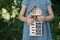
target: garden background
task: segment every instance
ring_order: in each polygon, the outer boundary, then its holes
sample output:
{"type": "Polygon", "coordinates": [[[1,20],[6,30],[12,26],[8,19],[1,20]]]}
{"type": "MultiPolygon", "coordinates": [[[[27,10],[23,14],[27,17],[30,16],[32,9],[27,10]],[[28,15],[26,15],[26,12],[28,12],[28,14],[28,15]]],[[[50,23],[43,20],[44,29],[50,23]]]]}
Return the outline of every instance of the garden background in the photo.
{"type": "MultiPolygon", "coordinates": [[[[23,22],[21,22],[18,18],[19,13],[21,8],[21,4],[22,0],[0,0],[0,40],[22,40],[23,26],[23,22]]],[[[60,0],[51,0],[52,2],[52,6],[54,14],[54,18],[51,22],[51,31],[53,40],[60,40],[60,0]]]]}

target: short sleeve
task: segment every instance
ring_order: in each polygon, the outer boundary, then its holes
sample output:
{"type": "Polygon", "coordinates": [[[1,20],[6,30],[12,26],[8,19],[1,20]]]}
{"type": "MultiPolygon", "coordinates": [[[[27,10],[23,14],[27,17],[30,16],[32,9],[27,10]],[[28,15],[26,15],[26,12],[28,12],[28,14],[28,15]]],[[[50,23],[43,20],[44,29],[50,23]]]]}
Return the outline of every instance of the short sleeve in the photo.
{"type": "Polygon", "coordinates": [[[27,8],[28,4],[28,0],[23,0],[21,6],[26,6],[27,8]]]}
{"type": "Polygon", "coordinates": [[[46,2],[46,6],[52,6],[51,0],[45,0],[46,2]]]}

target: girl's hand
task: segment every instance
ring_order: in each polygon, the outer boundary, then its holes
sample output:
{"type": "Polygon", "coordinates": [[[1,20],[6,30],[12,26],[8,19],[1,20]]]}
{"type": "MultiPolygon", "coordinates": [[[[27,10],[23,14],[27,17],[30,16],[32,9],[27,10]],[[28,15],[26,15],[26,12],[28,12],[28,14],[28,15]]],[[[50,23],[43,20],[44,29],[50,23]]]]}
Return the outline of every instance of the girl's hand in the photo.
{"type": "Polygon", "coordinates": [[[27,16],[26,21],[28,25],[32,25],[32,24],[35,20],[32,18],[30,17],[32,16],[27,16]]]}
{"type": "Polygon", "coordinates": [[[41,15],[37,17],[39,22],[42,23],[44,22],[45,18],[43,14],[41,14],[41,15]]]}

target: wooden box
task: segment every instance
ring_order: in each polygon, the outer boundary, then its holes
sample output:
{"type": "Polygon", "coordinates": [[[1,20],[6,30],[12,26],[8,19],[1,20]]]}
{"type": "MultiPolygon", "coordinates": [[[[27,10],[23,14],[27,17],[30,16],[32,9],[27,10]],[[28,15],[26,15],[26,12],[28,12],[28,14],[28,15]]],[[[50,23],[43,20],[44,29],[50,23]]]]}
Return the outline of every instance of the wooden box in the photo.
{"type": "Polygon", "coordinates": [[[41,13],[42,12],[40,8],[36,6],[36,7],[33,8],[30,13],[32,19],[33,17],[35,20],[35,22],[31,25],[30,26],[30,36],[42,36],[42,23],[39,23],[37,19],[37,18],[41,13]]]}

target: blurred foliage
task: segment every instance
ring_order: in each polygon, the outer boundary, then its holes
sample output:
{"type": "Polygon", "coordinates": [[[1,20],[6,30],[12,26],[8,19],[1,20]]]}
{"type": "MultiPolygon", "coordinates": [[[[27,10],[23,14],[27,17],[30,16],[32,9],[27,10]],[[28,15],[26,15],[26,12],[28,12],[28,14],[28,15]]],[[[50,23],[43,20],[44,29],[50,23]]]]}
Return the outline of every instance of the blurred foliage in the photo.
{"type": "MultiPolygon", "coordinates": [[[[0,40],[22,40],[23,26],[23,22],[21,22],[18,18],[19,13],[21,8],[21,4],[22,0],[0,0],[0,40]]],[[[54,18],[50,23],[51,24],[51,28],[53,39],[54,40],[60,40],[60,7],[59,3],[60,5],[60,0],[51,0],[52,2],[52,6],[54,13],[55,17],[54,18]]]]}
{"type": "Polygon", "coordinates": [[[22,35],[23,29],[22,31],[23,27],[22,28],[23,24],[18,18],[18,16],[21,6],[21,0],[0,0],[0,40],[21,40],[22,39],[22,35]]]}

